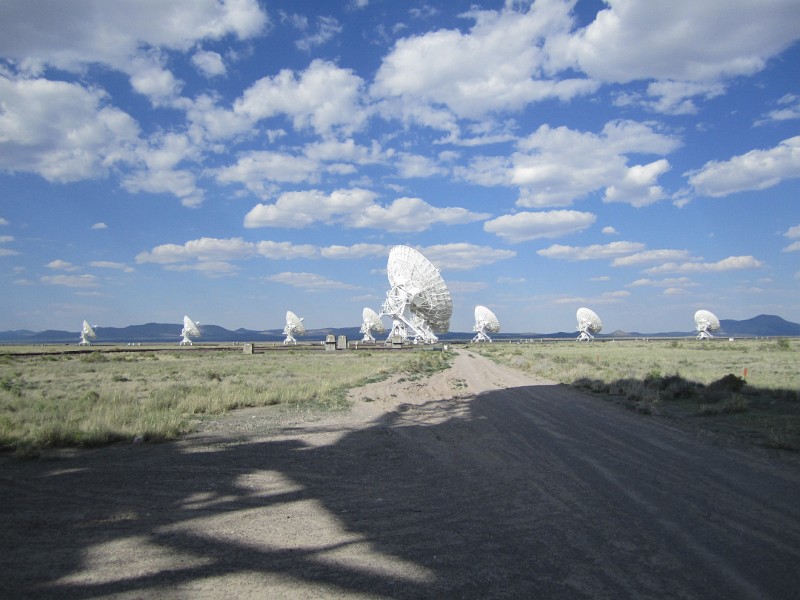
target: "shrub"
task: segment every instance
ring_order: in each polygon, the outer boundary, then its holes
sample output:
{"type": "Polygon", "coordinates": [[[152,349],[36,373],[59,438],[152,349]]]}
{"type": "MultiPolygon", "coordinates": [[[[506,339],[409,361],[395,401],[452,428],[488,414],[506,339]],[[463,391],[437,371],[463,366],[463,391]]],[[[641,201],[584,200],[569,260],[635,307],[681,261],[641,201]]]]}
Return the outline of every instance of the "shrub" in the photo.
{"type": "Polygon", "coordinates": [[[100,395],[97,391],[93,390],[89,390],[83,394],[80,399],[85,403],[92,404],[96,403],[100,399],[100,395]]]}
{"type": "Polygon", "coordinates": [[[447,368],[453,353],[447,352],[424,351],[418,353],[404,365],[401,367],[402,371],[411,375],[422,376],[429,375],[447,368]]]}
{"type": "Polygon", "coordinates": [[[775,449],[788,450],[795,450],[797,447],[792,438],[791,432],[784,427],[779,429],[773,427],[768,431],[765,443],[767,447],[775,449]]]}
{"type": "Polygon", "coordinates": [[[0,389],[7,391],[14,396],[19,397],[22,395],[22,384],[18,381],[14,379],[9,376],[6,376],[0,379],[0,389]]]}
{"type": "Polygon", "coordinates": [[[746,398],[740,394],[735,393],[723,403],[721,408],[724,413],[739,413],[747,411],[749,407],[749,404],[746,398]]]}
{"type": "Polygon", "coordinates": [[[660,370],[657,368],[652,368],[650,372],[647,373],[644,379],[649,384],[658,384],[662,378],[660,370]]]}
{"type": "Polygon", "coordinates": [[[713,382],[708,386],[710,390],[715,391],[740,392],[746,383],[744,379],[733,374],[729,374],[713,382]]]}
{"type": "Polygon", "coordinates": [[[92,351],[88,353],[81,356],[80,361],[87,363],[99,363],[108,362],[108,357],[103,353],[99,351],[92,351]]]}
{"type": "Polygon", "coordinates": [[[662,399],[666,400],[691,399],[698,397],[698,385],[694,383],[690,382],[676,374],[665,377],[661,379],[659,387],[662,399]]]}

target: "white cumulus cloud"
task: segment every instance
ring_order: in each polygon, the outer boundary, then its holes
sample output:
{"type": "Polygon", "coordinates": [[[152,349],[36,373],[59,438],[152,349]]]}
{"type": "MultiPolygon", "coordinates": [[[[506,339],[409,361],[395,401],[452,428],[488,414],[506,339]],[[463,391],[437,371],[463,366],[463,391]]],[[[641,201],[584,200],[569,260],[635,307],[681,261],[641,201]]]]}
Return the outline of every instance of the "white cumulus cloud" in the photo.
{"type": "Polygon", "coordinates": [[[81,268],[69,262],[60,259],[56,259],[47,264],[47,268],[56,270],[71,271],[75,271],[81,268]]]}
{"type": "Polygon", "coordinates": [[[346,224],[352,227],[363,228],[376,228],[394,232],[417,232],[426,230],[435,224],[453,225],[473,222],[488,217],[488,213],[476,213],[460,207],[435,207],[418,198],[399,198],[386,205],[373,204],[359,213],[351,213],[346,224]]]}
{"type": "Polygon", "coordinates": [[[794,0],[768,0],[756,4],[748,0],[711,0],[700,2],[693,0],[677,0],[670,2],[633,2],[629,0],[607,0],[605,7],[588,26],[577,31],[553,36],[549,45],[552,61],[562,68],[572,65],[595,79],[607,82],[625,83],[637,80],[656,80],[667,85],[650,88],[647,93],[660,98],[649,105],[664,112],[685,112],[687,106],[682,98],[719,92],[719,82],[743,75],[751,75],[763,69],[769,59],[779,53],[800,37],[800,13],[794,0]]]}
{"type": "Polygon", "coordinates": [[[399,198],[385,205],[376,202],[377,194],[368,190],[356,188],[335,191],[329,194],[319,190],[312,190],[301,192],[285,192],[272,204],[258,204],[246,214],[244,221],[245,228],[276,227],[301,228],[319,222],[329,225],[338,224],[354,228],[376,228],[391,231],[422,231],[437,223],[452,225],[466,223],[485,218],[486,214],[473,212],[457,207],[435,207],[418,198],[399,198]]]}
{"type": "Polygon", "coordinates": [[[421,253],[438,268],[444,270],[468,270],[482,266],[489,265],[502,260],[513,258],[517,253],[513,251],[495,248],[468,243],[447,243],[420,248],[421,253]]]}
{"type": "Polygon", "coordinates": [[[322,135],[337,133],[347,134],[362,127],[367,116],[362,90],[364,81],[350,69],[341,68],[331,62],[316,59],[303,71],[298,73],[289,69],[283,69],[275,76],[261,78],[244,91],[242,95],[234,101],[230,109],[218,107],[213,99],[207,96],[201,96],[185,104],[189,120],[201,128],[210,139],[222,139],[251,133],[255,125],[263,120],[278,116],[288,116],[296,130],[309,130],[322,135]]]}
{"type": "Polygon", "coordinates": [[[257,0],[174,0],[169,2],[126,0],[112,2],[81,2],[67,3],[55,1],[23,3],[11,2],[0,3],[0,54],[15,60],[19,70],[38,75],[47,64],[66,71],[81,72],[89,65],[100,64],[130,75],[133,89],[148,96],[156,104],[172,99],[182,85],[162,64],[161,50],[187,51],[202,40],[218,40],[230,34],[245,40],[260,33],[268,22],[267,14],[261,9],[257,0]]]}
{"type": "Polygon", "coordinates": [[[646,264],[672,262],[670,261],[688,260],[690,256],[689,250],[664,249],[657,249],[655,250],[648,250],[632,254],[627,256],[615,258],[611,264],[616,267],[625,266],[640,266],[646,264]]]}
{"type": "Polygon", "coordinates": [[[492,111],[520,109],[529,103],[553,98],[564,100],[593,92],[598,86],[592,80],[582,77],[558,78],[548,76],[544,67],[547,59],[543,46],[546,36],[556,31],[567,31],[572,23],[569,3],[549,1],[533,2],[527,11],[518,11],[509,6],[499,11],[475,9],[465,15],[476,23],[467,33],[454,29],[442,29],[399,40],[379,68],[371,91],[374,96],[399,100],[403,116],[433,127],[447,129],[453,125],[446,115],[435,116],[435,106],[446,106],[448,113],[464,118],[477,119],[492,111]]]}
{"type": "Polygon", "coordinates": [[[105,268],[119,270],[128,273],[134,272],[134,269],[127,264],[113,261],[93,261],[89,263],[89,265],[96,268],[105,268]]]}
{"type": "Polygon", "coordinates": [[[357,289],[357,286],[334,280],[318,274],[302,272],[282,272],[277,274],[265,277],[268,281],[280,283],[312,291],[317,291],[341,289],[357,289]]]}
{"type": "Polygon", "coordinates": [[[199,71],[208,77],[222,76],[226,74],[226,67],[221,55],[219,53],[211,51],[197,51],[192,57],[192,62],[199,71]]]}
{"type": "Polygon", "coordinates": [[[35,173],[49,181],[64,183],[104,177],[115,164],[133,159],[132,151],[138,142],[138,125],[126,112],[105,105],[107,98],[103,92],[84,88],[77,84],[43,79],[11,79],[0,74],[0,96],[3,100],[3,109],[0,113],[0,166],[4,170],[35,173]]]}
{"type": "Polygon", "coordinates": [[[680,277],[678,278],[667,278],[660,280],[655,280],[647,278],[643,278],[633,281],[625,287],[661,287],[675,289],[673,288],[694,287],[700,285],[687,277],[680,277]]]}
{"type": "Polygon", "coordinates": [[[57,285],[76,288],[95,287],[99,286],[97,279],[94,275],[85,274],[81,275],[62,275],[42,276],[39,280],[43,283],[51,285],[57,285]]]}
{"type": "Polygon", "coordinates": [[[666,193],[658,183],[658,178],[668,171],[670,165],[666,159],[640,164],[629,165],[629,155],[663,155],[671,152],[681,145],[676,137],[659,133],[651,125],[630,121],[610,121],[598,133],[578,131],[564,126],[554,128],[543,124],[533,133],[518,142],[518,150],[509,157],[476,157],[467,166],[455,169],[456,174],[467,181],[486,186],[503,185],[519,187],[520,195],[516,205],[524,207],[566,206],[599,190],[605,190],[605,202],[624,202],[638,207],[650,204],[666,197],[666,193]]]}
{"type": "Polygon", "coordinates": [[[699,196],[721,197],[744,191],[768,189],[784,180],[800,177],[800,135],[785,140],[775,147],[767,150],[753,150],[725,161],[711,161],[698,170],[687,173],[690,183],[699,196]]]}
{"type": "Polygon", "coordinates": [[[567,210],[555,210],[540,212],[522,212],[511,215],[504,215],[484,223],[484,230],[497,235],[512,243],[517,243],[542,238],[555,238],[581,231],[591,226],[598,218],[592,213],[567,210]]]}
{"type": "Polygon", "coordinates": [[[710,273],[759,268],[763,266],[763,262],[749,255],[747,256],[731,256],[716,262],[696,262],[668,263],[655,267],[650,268],[645,270],[646,273],[654,274],[659,273],[710,273]]]}
{"type": "MultiPolygon", "coordinates": [[[[184,269],[213,269],[216,264],[218,269],[231,270],[229,263],[259,257],[274,260],[313,259],[317,258],[332,259],[356,259],[368,256],[378,256],[387,254],[388,249],[385,245],[360,243],[349,246],[334,245],[320,248],[311,244],[296,244],[291,242],[266,240],[251,242],[239,237],[229,238],[216,238],[204,237],[181,244],[162,244],[149,251],[139,253],[136,257],[137,264],[158,264],[164,266],[179,266],[184,269]]],[[[112,268],[115,263],[97,264],[91,263],[95,266],[106,266],[112,268]]]]}
{"type": "Polygon", "coordinates": [[[623,241],[619,241],[603,245],[593,245],[580,247],[561,245],[556,244],[544,249],[538,250],[537,254],[549,258],[573,261],[586,260],[613,259],[622,256],[633,254],[644,250],[645,245],[641,243],[623,241]]]}

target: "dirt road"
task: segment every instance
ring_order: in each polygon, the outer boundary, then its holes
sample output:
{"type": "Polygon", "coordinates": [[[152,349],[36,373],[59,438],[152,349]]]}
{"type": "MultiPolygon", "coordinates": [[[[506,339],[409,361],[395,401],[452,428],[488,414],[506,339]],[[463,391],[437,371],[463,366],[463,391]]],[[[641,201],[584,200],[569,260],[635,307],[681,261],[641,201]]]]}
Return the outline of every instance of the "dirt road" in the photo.
{"type": "Polygon", "coordinates": [[[425,380],[384,382],[354,391],[352,412],[323,417],[265,409],[243,411],[205,425],[201,432],[175,444],[131,445],[68,453],[32,462],[0,456],[0,598],[27,598],[800,598],[800,467],[777,454],[724,447],[555,384],[531,378],[462,350],[451,369],[425,380]]]}

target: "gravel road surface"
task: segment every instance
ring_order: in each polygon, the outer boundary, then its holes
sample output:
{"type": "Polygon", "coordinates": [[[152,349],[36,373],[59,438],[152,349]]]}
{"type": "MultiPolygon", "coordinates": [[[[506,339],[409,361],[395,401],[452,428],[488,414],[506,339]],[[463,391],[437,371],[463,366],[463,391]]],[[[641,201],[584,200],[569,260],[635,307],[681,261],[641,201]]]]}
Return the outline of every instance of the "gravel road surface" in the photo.
{"type": "Polygon", "coordinates": [[[176,443],[121,445],[93,450],[58,452],[30,462],[0,455],[0,598],[660,598],[800,598],[800,468],[797,461],[777,451],[737,448],[624,410],[570,388],[534,378],[461,349],[451,368],[424,380],[390,380],[354,390],[352,411],[323,415],[270,408],[245,410],[204,424],[200,432],[176,443]]]}

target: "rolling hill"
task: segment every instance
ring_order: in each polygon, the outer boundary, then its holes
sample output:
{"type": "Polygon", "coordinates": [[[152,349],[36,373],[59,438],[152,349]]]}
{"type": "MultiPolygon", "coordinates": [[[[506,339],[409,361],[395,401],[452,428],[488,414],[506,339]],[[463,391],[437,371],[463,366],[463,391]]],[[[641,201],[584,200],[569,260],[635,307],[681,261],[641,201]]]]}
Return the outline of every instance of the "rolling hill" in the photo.
{"type": "MultiPolygon", "coordinates": [[[[95,327],[98,343],[179,343],[182,324],[147,323],[119,328],[111,327],[95,327]]],[[[750,319],[742,320],[721,319],[721,328],[715,335],[721,337],[791,337],[800,336],[800,325],[774,315],[759,315],[750,319]]],[[[280,328],[260,331],[244,329],[229,330],[215,325],[200,325],[202,337],[196,341],[219,342],[269,342],[282,341],[284,337],[280,328]]],[[[37,332],[25,330],[0,331],[0,343],[13,344],[78,343],[80,336],[79,332],[52,330],[37,332]]],[[[301,341],[322,341],[327,334],[346,335],[351,340],[361,338],[358,327],[344,328],[329,328],[309,330],[301,341]]],[[[502,332],[491,336],[496,340],[524,338],[576,338],[576,332],[536,333],[510,333],[502,332]]],[[[610,337],[682,337],[695,335],[693,331],[652,333],[627,332],[618,330],[608,334],[597,335],[599,339],[610,337]]],[[[470,332],[449,332],[439,336],[441,340],[471,339],[474,334],[470,332]]]]}

